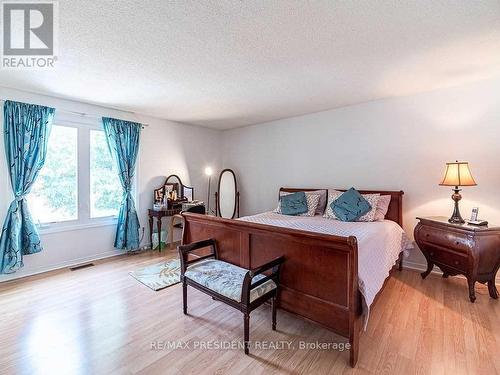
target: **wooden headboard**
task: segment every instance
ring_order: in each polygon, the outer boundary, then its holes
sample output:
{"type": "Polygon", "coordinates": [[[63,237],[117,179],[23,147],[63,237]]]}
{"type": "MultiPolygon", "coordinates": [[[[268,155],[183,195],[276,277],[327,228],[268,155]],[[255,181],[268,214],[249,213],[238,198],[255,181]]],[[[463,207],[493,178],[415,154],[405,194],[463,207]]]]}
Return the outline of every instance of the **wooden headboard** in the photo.
{"type": "MultiPolygon", "coordinates": [[[[387,213],[385,219],[394,221],[403,227],[402,203],[403,191],[387,191],[365,190],[357,190],[362,194],[371,194],[390,195],[391,199],[387,213]]],[[[294,188],[282,187],[279,192],[288,192],[311,191],[315,191],[322,190],[328,193],[328,189],[314,188],[294,188]]],[[[340,191],[346,191],[346,189],[334,189],[340,191]]],[[[326,207],[326,202],[323,208],[324,210],[326,207]]]]}

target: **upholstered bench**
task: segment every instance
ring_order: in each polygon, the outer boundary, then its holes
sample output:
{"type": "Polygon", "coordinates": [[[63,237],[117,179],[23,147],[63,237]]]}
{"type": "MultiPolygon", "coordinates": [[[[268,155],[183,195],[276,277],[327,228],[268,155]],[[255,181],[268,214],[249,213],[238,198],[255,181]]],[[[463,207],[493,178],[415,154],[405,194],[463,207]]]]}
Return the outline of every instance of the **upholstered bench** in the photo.
{"type": "Polygon", "coordinates": [[[181,264],[181,279],[183,286],[183,312],[187,315],[187,286],[189,285],[211,296],[215,299],[235,308],[241,311],[244,316],[244,340],[245,354],[249,354],[249,313],[267,301],[271,299],[272,319],[272,329],[276,330],[276,299],[279,289],[279,274],[284,258],[280,257],[269,262],[255,269],[248,270],[218,259],[216,240],[210,239],[178,247],[181,264]],[[189,260],[189,254],[193,251],[209,247],[211,251],[208,255],[198,256],[194,255],[189,260]],[[265,271],[271,271],[268,275],[264,274],[265,271]]]}

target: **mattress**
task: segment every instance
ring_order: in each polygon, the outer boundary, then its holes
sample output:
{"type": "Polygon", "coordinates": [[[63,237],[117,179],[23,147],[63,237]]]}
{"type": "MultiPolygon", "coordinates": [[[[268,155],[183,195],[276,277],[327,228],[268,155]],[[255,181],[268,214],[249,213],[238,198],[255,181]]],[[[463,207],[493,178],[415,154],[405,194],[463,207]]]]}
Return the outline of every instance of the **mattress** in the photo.
{"type": "Polygon", "coordinates": [[[281,215],[273,212],[267,212],[255,215],[243,217],[238,220],[268,225],[346,237],[355,236],[358,242],[358,276],[359,288],[363,301],[364,328],[369,318],[370,307],[384,283],[401,252],[408,256],[408,252],[411,248],[411,243],[402,228],[395,222],[387,220],[372,222],[343,222],[338,220],[328,219],[318,215],[311,217],[281,215]]]}

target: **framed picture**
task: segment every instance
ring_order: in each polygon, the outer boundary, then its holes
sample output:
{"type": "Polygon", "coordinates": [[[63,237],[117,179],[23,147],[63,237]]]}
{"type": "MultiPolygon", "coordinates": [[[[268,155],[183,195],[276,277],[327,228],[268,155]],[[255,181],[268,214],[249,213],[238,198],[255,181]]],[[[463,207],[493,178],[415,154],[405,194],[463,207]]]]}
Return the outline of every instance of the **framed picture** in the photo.
{"type": "Polygon", "coordinates": [[[183,198],[185,198],[189,201],[193,201],[194,199],[194,189],[193,187],[183,186],[183,198]]]}
{"type": "Polygon", "coordinates": [[[175,190],[177,191],[178,189],[178,184],[176,183],[168,183],[164,185],[165,193],[168,194],[175,190]]]}

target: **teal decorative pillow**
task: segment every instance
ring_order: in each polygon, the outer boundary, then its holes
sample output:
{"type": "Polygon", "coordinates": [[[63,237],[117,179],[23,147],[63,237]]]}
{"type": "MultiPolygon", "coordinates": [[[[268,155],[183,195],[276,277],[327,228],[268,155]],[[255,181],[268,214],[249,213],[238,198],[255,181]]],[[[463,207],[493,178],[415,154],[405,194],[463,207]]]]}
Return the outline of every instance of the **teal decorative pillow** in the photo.
{"type": "Polygon", "coordinates": [[[280,201],[281,209],[281,213],[285,215],[298,215],[303,214],[308,212],[308,208],[306,195],[303,191],[287,195],[281,197],[280,201]]]}
{"type": "Polygon", "coordinates": [[[331,205],[331,207],[338,219],[342,221],[355,221],[362,216],[371,210],[371,204],[357,191],[353,187],[338,197],[331,205]]]}

